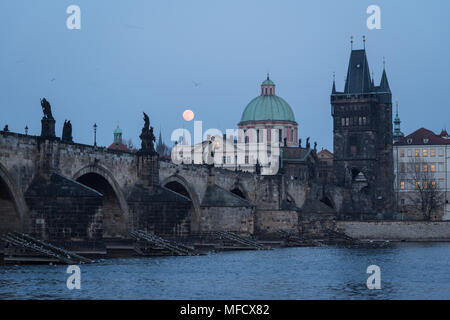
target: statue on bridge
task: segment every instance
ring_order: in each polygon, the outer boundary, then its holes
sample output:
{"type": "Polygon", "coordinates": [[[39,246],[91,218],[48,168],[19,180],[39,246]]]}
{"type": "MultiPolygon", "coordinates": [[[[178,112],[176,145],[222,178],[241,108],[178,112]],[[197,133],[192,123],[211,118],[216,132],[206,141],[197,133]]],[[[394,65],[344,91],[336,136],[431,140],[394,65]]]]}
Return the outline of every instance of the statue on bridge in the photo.
{"type": "Polygon", "coordinates": [[[157,154],[154,147],[154,142],[155,144],[156,139],[153,132],[153,127],[150,127],[150,120],[147,114],[145,112],[143,113],[144,117],[144,126],[141,133],[140,137],[141,141],[141,149],[137,152],[140,154],[144,154],[153,155],[157,154]]]}
{"type": "Polygon", "coordinates": [[[62,141],[65,142],[73,142],[72,131],[72,126],[70,120],[69,121],[65,121],[64,123],[62,135],[62,141]]]}
{"type": "Polygon", "coordinates": [[[41,130],[41,137],[47,139],[52,139],[56,138],[55,131],[55,120],[52,115],[50,103],[44,98],[41,99],[41,104],[42,110],[44,114],[43,118],[41,120],[42,127],[41,130]]]}
{"type": "Polygon", "coordinates": [[[307,137],[306,144],[306,148],[309,149],[310,149],[310,137],[307,137]]]}
{"type": "Polygon", "coordinates": [[[41,99],[41,105],[44,115],[45,118],[50,119],[54,119],[52,115],[51,108],[51,106],[49,102],[44,98],[41,99]]]}

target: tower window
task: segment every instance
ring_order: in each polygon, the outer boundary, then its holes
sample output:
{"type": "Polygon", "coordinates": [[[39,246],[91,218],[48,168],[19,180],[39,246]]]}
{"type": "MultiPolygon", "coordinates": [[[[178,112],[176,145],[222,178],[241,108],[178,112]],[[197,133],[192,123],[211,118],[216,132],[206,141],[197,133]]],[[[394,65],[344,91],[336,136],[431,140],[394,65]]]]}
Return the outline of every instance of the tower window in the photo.
{"type": "Polygon", "coordinates": [[[405,183],[406,182],[402,181],[400,183],[400,189],[403,190],[405,189],[405,183]]]}

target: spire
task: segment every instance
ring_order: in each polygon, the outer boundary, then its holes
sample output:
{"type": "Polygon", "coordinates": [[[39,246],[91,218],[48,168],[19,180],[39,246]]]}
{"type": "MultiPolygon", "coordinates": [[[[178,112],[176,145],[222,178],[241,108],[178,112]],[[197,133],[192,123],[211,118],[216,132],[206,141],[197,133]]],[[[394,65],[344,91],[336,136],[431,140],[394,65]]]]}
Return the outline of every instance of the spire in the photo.
{"type": "Polygon", "coordinates": [[[400,138],[404,137],[404,135],[401,131],[400,125],[401,123],[401,121],[398,114],[398,98],[396,101],[396,115],[394,121],[394,129],[393,138],[394,142],[397,142],[400,138]]]}
{"type": "Polygon", "coordinates": [[[383,68],[383,72],[380,84],[380,92],[386,92],[391,93],[391,92],[388,81],[385,68],[385,61],[383,57],[383,63],[384,67],[383,68]]]}
{"type": "Polygon", "coordinates": [[[161,127],[160,130],[158,142],[158,145],[162,145],[163,142],[162,139],[161,127]]]}
{"type": "Polygon", "coordinates": [[[332,94],[336,94],[335,79],[335,74],[333,71],[333,79],[332,90],[332,94]]]}

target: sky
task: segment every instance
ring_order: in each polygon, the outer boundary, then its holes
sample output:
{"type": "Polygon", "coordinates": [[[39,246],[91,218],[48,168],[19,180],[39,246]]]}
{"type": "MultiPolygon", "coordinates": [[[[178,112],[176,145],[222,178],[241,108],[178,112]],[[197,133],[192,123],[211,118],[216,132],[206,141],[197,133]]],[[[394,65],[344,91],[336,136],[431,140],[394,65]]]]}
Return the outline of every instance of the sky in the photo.
{"type": "Polygon", "coordinates": [[[40,1],[2,0],[0,4],[0,129],[8,123],[10,131],[23,133],[26,125],[31,135],[39,135],[42,115],[40,100],[44,96],[51,104],[56,123],[56,135],[61,136],[64,119],[72,120],[74,142],[93,144],[93,124],[97,123],[97,144],[107,146],[113,142],[113,129],[119,124],[125,140],[131,139],[136,146],[140,144],[139,136],[143,123],[142,111],[147,112],[157,135],[161,129],[164,140],[169,146],[172,131],[178,128],[193,130],[193,122],[183,121],[182,114],[185,109],[193,109],[196,120],[203,121],[203,131],[209,128],[228,129],[236,128],[245,106],[260,93],[260,85],[268,73],[277,86],[275,91],[291,105],[299,126],[299,138],[311,137],[319,146],[332,150],[333,134],[330,101],[333,73],[335,71],[337,91],[343,90],[350,50],[350,36],[354,36],[354,49],[362,48],[362,35],[367,36],[366,46],[370,69],[374,74],[376,85],[380,80],[385,56],[387,73],[394,100],[398,98],[403,131],[406,135],[423,126],[436,132],[450,125],[450,103],[448,97],[450,82],[450,21],[448,17],[450,2],[446,0],[424,1],[334,0],[312,1],[286,0],[131,0],[126,1],[88,0],[44,0],[40,1]],[[81,30],[69,30],[65,23],[70,14],[65,12],[69,5],[78,5],[81,10],[81,30]],[[369,5],[378,5],[381,10],[381,29],[369,30],[365,22],[370,15],[366,11],[369,5]]]}

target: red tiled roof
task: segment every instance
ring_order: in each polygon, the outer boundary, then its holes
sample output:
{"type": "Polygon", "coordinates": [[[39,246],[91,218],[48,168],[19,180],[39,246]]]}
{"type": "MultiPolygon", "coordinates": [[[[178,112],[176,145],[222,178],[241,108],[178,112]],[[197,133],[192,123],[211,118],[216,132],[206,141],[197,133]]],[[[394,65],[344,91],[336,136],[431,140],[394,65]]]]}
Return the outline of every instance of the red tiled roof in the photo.
{"type": "Polygon", "coordinates": [[[107,148],[110,150],[125,151],[130,152],[131,150],[125,145],[121,143],[113,143],[107,148]]]}
{"type": "Polygon", "coordinates": [[[450,144],[450,139],[446,139],[436,134],[430,130],[423,128],[421,128],[402,138],[397,142],[393,145],[439,145],[450,144]]]}

